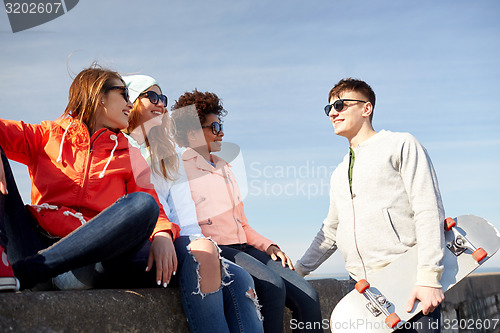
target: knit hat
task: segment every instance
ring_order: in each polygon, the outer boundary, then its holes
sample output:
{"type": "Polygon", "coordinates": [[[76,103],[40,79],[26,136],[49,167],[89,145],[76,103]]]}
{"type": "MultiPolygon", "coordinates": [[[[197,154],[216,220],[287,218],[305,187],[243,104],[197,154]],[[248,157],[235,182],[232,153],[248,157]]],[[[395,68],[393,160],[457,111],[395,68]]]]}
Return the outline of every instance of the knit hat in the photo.
{"type": "Polygon", "coordinates": [[[145,75],[130,75],[126,76],[122,76],[122,77],[126,84],[129,90],[130,102],[134,103],[141,93],[150,87],[154,85],[160,86],[155,79],[149,76],[145,75]]]}

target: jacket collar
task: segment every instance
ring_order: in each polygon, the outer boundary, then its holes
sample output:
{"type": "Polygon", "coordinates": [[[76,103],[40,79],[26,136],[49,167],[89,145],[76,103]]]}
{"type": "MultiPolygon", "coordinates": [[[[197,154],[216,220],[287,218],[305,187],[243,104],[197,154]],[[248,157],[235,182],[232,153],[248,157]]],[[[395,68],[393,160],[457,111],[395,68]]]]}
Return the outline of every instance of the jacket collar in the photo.
{"type": "Polygon", "coordinates": [[[205,171],[214,172],[214,169],[222,169],[225,165],[230,166],[226,161],[219,157],[215,155],[211,154],[214,165],[215,163],[215,168],[207,161],[203,157],[203,156],[193,149],[188,146],[182,155],[183,162],[194,159],[196,167],[200,169],[205,171]]]}

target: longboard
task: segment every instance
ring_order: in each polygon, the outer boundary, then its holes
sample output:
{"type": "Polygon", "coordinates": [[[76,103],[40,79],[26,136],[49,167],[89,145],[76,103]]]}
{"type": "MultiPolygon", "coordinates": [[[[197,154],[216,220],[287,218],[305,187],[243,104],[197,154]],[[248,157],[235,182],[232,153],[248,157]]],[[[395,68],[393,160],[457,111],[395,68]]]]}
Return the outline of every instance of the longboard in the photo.
{"type": "MultiPolygon", "coordinates": [[[[369,281],[361,280],[356,284],[356,288],[339,301],[331,314],[330,323],[332,332],[391,332],[402,326],[409,320],[421,311],[421,306],[418,301],[411,312],[407,313],[406,308],[409,296],[415,285],[417,270],[417,246],[413,246],[390,264],[369,277],[369,281]]],[[[441,281],[444,293],[476,269],[495,254],[500,247],[500,234],[493,226],[483,218],[472,215],[463,215],[452,219],[448,217],[445,221],[445,251],[443,260],[444,270],[441,281]]]]}

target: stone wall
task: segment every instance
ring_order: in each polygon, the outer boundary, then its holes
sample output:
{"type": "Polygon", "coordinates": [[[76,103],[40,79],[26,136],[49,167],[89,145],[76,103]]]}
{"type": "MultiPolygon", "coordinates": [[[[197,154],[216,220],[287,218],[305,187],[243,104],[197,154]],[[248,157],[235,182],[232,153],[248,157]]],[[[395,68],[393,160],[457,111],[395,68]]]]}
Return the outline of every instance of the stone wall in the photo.
{"type": "MultiPolygon", "coordinates": [[[[189,332],[184,315],[178,290],[174,288],[159,289],[109,290],[25,292],[0,293],[0,332],[173,332],[178,333],[189,332]]],[[[448,292],[443,307],[443,318],[445,324],[448,319],[449,328],[443,332],[500,332],[500,323],[493,329],[496,320],[500,320],[500,274],[487,274],[483,275],[473,275],[460,283],[448,292]]],[[[332,279],[310,280],[320,295],[323,317],[327,321],[332,310],[337,303],[347,292],[347,282],[332,279]]],[[[290,332],[290,312],[286,309],[284,324],[286,332],[290,332]]]]}

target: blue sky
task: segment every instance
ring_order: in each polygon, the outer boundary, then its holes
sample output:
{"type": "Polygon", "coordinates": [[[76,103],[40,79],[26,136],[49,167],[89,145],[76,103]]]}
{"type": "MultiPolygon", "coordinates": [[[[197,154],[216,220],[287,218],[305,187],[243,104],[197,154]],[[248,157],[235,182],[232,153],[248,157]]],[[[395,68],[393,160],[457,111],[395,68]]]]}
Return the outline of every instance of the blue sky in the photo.
{"type": "MultiPolygon", "coordinates": [[[[225,141],[239,144],[246,170],[247,196],[245,202],[247,215],[252,226],[266,236],[274,240],[295,260],[301,256],[320,227],[328,208],[328,175],[347,152],[347,140],[335,135],[328,119],[323,112],[329,90],[342,77],[356,77],[367,81],[378,95],[373,122],[375,129],[412,132],[428,150],[437,173],[447,215],[473,214],[483,216],[500,228],[500,178],[498,170],[500,158],[500,110],[497,100],[500,89],[500,69],[498,57],[500,53],[500,3],[494,0],[482,1],[294,1],[163,1],[87,0],[57,19],[29,30],[12,34],[5,11],[0,12],[0,93],[1,117],[34,123],[58,117],[64,110],[72,77],[94,61],[125,74],[140,73],[155,76],[172,103],[183,92],[194,89],[213,91],[221,97],[228,112],[225,122],[225,141]]],[[[338,254],[316,271],[321,274],[343,274],[343,260],[338,254]]],[[[15,171],[24,200],[29,200],[29,181],[25,167],[16,164],[15,171]]],[[[500,259],[494,257],[485,267],[500,268],[500,259]]]]}

